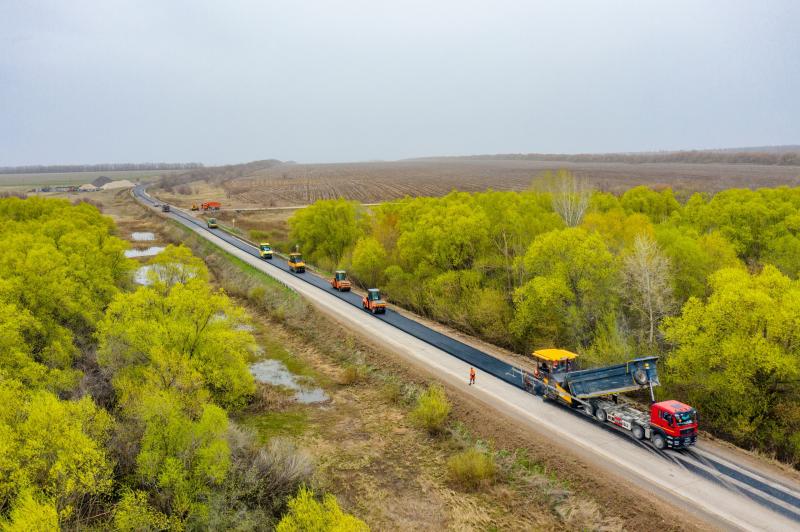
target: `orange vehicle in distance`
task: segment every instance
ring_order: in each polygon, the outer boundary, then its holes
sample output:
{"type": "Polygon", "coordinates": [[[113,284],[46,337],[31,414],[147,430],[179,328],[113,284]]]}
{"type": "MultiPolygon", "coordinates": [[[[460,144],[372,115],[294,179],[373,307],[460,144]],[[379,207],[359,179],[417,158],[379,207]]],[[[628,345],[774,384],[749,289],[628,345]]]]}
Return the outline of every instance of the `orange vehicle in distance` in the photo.
{"type": "Polygon", "coordinates": [[[351,291],[351,282],[347,278],[346,272],[343,270],[337,270],[334,274],[333,278],[329,279],[331,286],[338,291],[351,291]]]}

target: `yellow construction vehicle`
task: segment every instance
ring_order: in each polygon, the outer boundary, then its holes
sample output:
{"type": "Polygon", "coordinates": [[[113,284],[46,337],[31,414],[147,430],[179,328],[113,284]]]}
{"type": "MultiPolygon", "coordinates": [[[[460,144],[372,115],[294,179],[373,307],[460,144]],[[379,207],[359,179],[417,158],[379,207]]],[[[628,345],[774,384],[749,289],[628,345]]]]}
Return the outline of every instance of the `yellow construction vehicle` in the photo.
{"type": "Polygon", "coordinates": [[[218,224],[216,218],[210,218],[207,220],[207,224],[208,228],[218,228],[218,224]]]}
{"type": "Polygon", "coordinates": [[[269,243],[263,242],[259,244],[259,254],[262,259],[273,259],[273,252],[271,247],[269,243]]]}
{"type": "Polygon", "coordinates": [[[194,211],[198,211],[199,209],[197,204],[195,203],[193,203],[191,207],[191,210],[194,211]]]}
{"type": "Polygon", "coordinates": [[[306,266],[303,260],[301,253],[297,252],[291,252],[289,256],[288,264],[291,271],[297,273],[301,273],[305,272],[306,266]]]}
{"type": "Polygon", "coordinates": [[[575,353],[561,349],[541,349],[531,353],[536,362],[536,368],[534,372],[535,377],[543,383],[552,388],[547,388],[548,395],[552,394],[554,399],[559,399],[568,405],[572,405],[572,397],[570,393],[562,387],[564,376],[573,369],[574,360],[579,356],[575,353]]]}

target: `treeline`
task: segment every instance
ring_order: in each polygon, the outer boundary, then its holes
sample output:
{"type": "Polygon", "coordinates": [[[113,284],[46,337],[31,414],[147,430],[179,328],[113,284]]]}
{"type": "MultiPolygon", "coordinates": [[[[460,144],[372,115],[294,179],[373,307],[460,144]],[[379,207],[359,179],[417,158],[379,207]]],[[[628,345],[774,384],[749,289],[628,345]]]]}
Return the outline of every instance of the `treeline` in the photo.
{"type": "Polygon", "coordinates": [[[380,286],[392,302],[523,354],[539,347],[556,346],[581,352],[584,364],[605,364],[647,354],[662,355],[664,392],[694,404],[702,414],[705,427],[740,444],[758,448],[796,463],[800,458],[800,286],[800,189],[727,190],[714,196],[696,194],[681,205],[669,189],[658,192],[639,186],[619,196],[589,190],[568,173],[562,172],[540,180],[527,192],[452,193],[442,198],[410,198],[368,210],[343,200],[321,201],[296,213],[290,221],[293,239],[312,261],[328,269],[344,266],[362,286],[380,286]]]}
{"type": "Polygon", "coordinates": [[[626,163],[635,164],[658,163],[678,163],[701,164],[717,163],[722,164],[742,164],[765,165],[796,166],[800,165],[800,147],[794,147],[790,150],[784,151],[718,150],[701,150],[619,153],[595,154],[502,154],[459,157],[469,159],[489,159],[551,161],[556,162],[561,161],[587,163],[626,163]]]}
{"type": "Polygon", "coordinates": [[[76,172],[121,171],[177,170],[183,170],[203,168],[203,164],[196,162],[190,162],[188,163],[120,163],[98,164],[70,165],[38,165],[16,166],[0,167],[0,174],[35,173],[53,173],[76,172]]]}
{"type": "MultiPolygon", "coordinates": [[[[278,525],[294,494],[305,501],[309,494],[300,487],[311,479],[312,467],[290,445],[275,440],[267,447],[229,421],[228,413],[243,408],[252,398],[255,385],[246,363],[255,347],[244,310],[209,284],[207,267],[185,247],[169,247],[151,261],[150,285],[133,290],[131,275],[134,262],[122,256],[127,243],[114,236],[114,223],[88,204],[72,205],[62,200],[0,199],[0,322],[0,528],[8,530],[106,529],[125,530],[158,530],[209,529],[268,530],[278,525]]],[[[337,507],[313,517],[322,523],[346,517],[337,507]]],[[[284,516],[289,530],[296,517],[291,511],[284,516]]]]}

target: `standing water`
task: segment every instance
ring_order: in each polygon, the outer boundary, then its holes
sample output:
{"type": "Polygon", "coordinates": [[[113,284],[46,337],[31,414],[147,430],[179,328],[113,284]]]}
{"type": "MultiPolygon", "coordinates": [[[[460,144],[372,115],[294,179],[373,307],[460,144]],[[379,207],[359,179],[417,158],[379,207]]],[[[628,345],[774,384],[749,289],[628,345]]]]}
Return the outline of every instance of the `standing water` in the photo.
{"type": "Polygon", "coordinates": [[[132,232],[131,237],[133,241],[151,241],[155,240],[155,235],[151,232],[132,232]]]}
{"type": "Polygon", "coordinates": [[[326,401],[329,399],[326,393],[321,388],[304,386],[298,382],[297,376],[291,373],[282,361],[269,359],[251,365],[250,370],[257,381],[288,388],[295,391],[294,397],[296,401],[305,404],[318,403],[326,401]]]}
{"type": "Polygon", "coordinates": [[[159,253],[164,250],[164,247],[156,246],[152,246],[145,249],[129,249],[124,251],[125,257],[129,258],[144,257],[157,255],[159,253]]]}

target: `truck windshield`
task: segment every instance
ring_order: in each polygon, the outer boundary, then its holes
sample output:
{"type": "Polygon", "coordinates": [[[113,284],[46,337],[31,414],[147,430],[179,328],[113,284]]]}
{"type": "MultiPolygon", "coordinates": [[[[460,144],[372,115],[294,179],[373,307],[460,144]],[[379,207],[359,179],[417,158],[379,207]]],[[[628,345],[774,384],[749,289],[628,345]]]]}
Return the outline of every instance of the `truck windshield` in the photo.
{"type": "Polygon", "coordinates": [[[345,279],[345,273],[343,272],[337,272],[336,275],[336,279],[340,281],[346,280],[345,279]]]}
{"type": "Polygon", "coordinates": [[[678,425],[685,425],[694,423],[695,417],[695,413],[694,409],[689,411],[675,413],[675,418],[678,425]]]}
{"type": "Polygon", "coordinates": [[[270,251],[270,246],[266,245],[262,245],[261,248],[262,251],[270,251]]]}
{"type": "Polygon", "coordinates": [[[294,262],[302,262],[302,256],[300,255],[294,255],[291,260],[294,262]]]}
{"type": "Polygon", "coordinates": [[[376,301],[380,300],[380,293],[375,291],[371,291],[370,293],[369,291],[369,299],[372,301],[376,301]]]}

